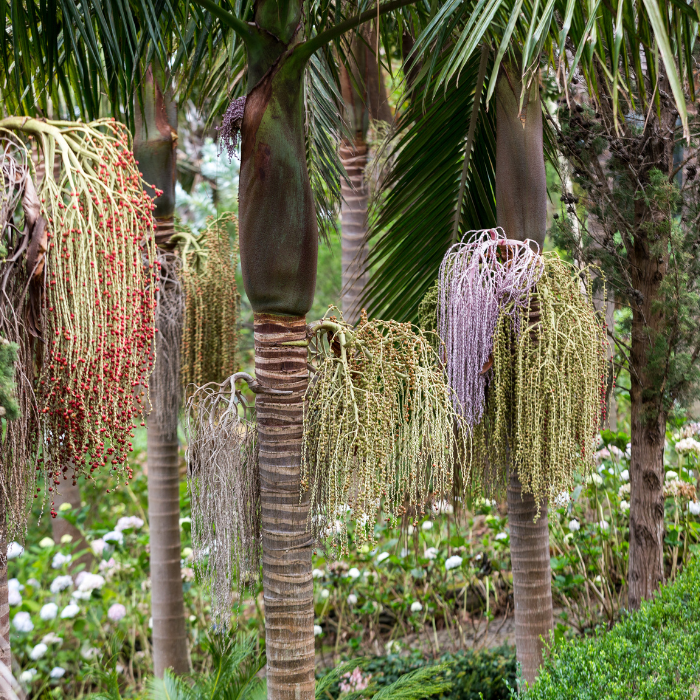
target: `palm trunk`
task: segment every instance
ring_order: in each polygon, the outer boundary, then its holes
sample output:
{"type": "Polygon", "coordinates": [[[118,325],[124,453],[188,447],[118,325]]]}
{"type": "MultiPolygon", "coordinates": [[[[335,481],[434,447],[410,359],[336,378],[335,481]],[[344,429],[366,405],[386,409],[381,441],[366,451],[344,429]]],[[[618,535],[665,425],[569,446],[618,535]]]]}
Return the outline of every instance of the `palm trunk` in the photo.
{"type": "Polygon", "coordinates": [[[151,597],[153,625],[152,636],[155,676],[162,677],[165,668],[171,668],[180,675],[189,670],[189,665],[181,572],[179,488],[178,451],[177,433],[161,431],[154,421],[149,421],[147,438],[151,597]]]}
{"type": "Polygon", "coordinates": [[[344,318],[351,323],[355,323],[359,317],[363,290],[370,278],[366,268],[368,249],[366,240],[367,230],[367,211],[369,194],[365,177],[365,170],[368,158],[368,147],[362,135],[358,135],[354,144],[344,141],[340,147],[340,158],[348,177],[341,180],[341,194],[343,199],[341,208],[342,285],[342,310],[344,318]]]}
{"type": "Polygon", "coordinates": [[[359,319],[364,289],[369,279],[366,263],[368,255],[367,232],[367,221],[369,194],[366,169],[368,158],[367,132],[371,120],[392,122],[392,116],[375,51],[371,48],[376,46],[376,33],[365,30],[365,40],[355,38],[351,43],[349,59],[352,77],[344,64],[340,63],[340,81],[345,110],[345,118],[355,135],[354,142],[344,140],[340,147],[340,158],[348,177],[341,182],[342,312],[347,321],[354,323],[359,319]]]}
{"type": "MultiPolygon", "coordinates": [[[[519,75],[518,69],[502,68],[497,87],[497,150],[496,179],[497,221],[509,238],[520,240],[531,239],[542,248],[546,230],[546,179],[543,154],[542,117],[538,83],[536,79],[523,105],[523,113],[519,114],[520,82],[514,77],[519,75]]],[[[542,661],[543,639],[547,641],[553,626],[553,614],[547,509],[545,504],[540,504],[540,514],[537,520],[537,504],[532,495],[524,494],[517,473],[510,471],[507,493],[515,609],[515,631],[517,660],[521,664],[523,676],[529,685],[534,682],[542,661]]]]}
{"type": "MultiPolygon", "coordinates": [[[[153,626],[152,637],[155,676],[162,677],[165,668],[171,668],[178,674],[187,673],[189,666],[185,614],[180,563],[181,555],[179,493],[179,468],[177,426],[179,409],[179,382],[175,381],[173,396],[156,396],[156,392],[173,391],[172,382],[164,382],[160,387],[152,376],[150,404],[154,408],[148,419],[147,442],[151,596],[153,626]]],[[[177,108],[170,96],[163,93],[150,67],[147,73],[143,107],[137,106],[134,151],[145,182],[163,192],[155,201],[156,244],[166,248],[173,231],[173,215],[175,204],[177,124],[177,108]]],[[[174,361],[159,337],[155,363],[174,361]]],[[[178,367],[173,370],[179,376],[178,367]]],[[[169,374],[167,370],[158,376],[169,374]]]]}
{"type": "Polygon", "coordinates": [[[256,377],[263,386],[294,392],[287,396],[260,395],[256,402],[259,443],[259,460],[262,514],[263,573],[266,639],[268,699],[292,700],[314,698],[315,658],[313,630],[314,619],[312,567],[311,563],[312,541],[308,526],[308,494],[300,501],[300,472],[303,431],[303,398],[308,382],[306,347],[285,346],[284,343],[304,342],[306,338],[306,318],[263,314],[255,314],[255,349],[256,377]]]}

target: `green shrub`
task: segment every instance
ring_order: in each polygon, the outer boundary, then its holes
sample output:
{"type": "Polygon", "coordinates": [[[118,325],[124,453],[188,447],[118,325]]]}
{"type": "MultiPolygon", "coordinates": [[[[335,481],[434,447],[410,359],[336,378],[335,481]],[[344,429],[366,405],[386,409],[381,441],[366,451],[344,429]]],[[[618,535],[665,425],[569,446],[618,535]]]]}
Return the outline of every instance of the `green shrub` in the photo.
{"type": "Polygon", "coordinates": [[[644,603],[640,611],[628,615],[609,632],[600,631],[596,636],[584,640],[557,645],[549,657],[536,683],[526,695],[527,700],[609,700],[617,699],[654,700],[676,700],[696,698],[700,685],[700,561],[695,556],[675,582],[663,588],[652,602],[644,603]]]}
{"type": "MultiPolygon", "coordinates": [[[[447,665],[446,679],[452,684],[451,690],[438,696],[442,700],[505,700],[510,697],[509,687],[515,687],[516,665],[514,648],[503,647],[498,649],[477,651],[461,651],[444,655],[434,662],[447,665]]],[[[396,682],[400,677],[426,665],[425,656],[415,651],[406,657],[396,654],[372,658],[361,666],[364,675],[371,675],[371,680],[380,688],[384,687],[396,682]]],[[[328,691],[334,699],[340,694],[337,682],[328,691]]]]}

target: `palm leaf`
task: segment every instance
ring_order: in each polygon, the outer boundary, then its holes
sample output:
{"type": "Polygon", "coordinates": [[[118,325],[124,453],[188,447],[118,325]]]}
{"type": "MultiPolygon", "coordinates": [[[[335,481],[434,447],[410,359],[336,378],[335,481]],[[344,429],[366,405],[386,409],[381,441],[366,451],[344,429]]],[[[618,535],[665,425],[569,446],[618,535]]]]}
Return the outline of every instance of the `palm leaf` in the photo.
{"type": "MultiPolygon", "coordinates": [[[[373,245],[367,261],[373,273],[363,300],[372,314],[404,321],[417,319],[418,305],[438,274],[439,266],[452,238],[452,229],[464,158],[464,152],[480,59],[478,52],[466,65],[458,85],[455,78],[426,106],[420,98],[415,98],[401,116],[386,148],[395,149],[395,161],[381,184],[381,191],[373,207],[370,241],[373,245]]],[[[493,226],[496,222],[495,199],[495,113],[482,110],[477,126],[474,150],[470,162],[460,220],[460,232],[493,226]]],[[[434,94],[433,88],[437,79],[424,77],[415,86],[414,95],[434,94]]]]}

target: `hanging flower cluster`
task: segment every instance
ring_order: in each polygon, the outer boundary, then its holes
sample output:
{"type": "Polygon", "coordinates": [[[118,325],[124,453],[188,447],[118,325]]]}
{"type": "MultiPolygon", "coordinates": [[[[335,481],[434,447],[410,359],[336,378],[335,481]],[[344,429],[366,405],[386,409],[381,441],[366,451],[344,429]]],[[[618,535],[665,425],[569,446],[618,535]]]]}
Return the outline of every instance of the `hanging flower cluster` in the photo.
{"type": "Polygon", "coordinates": [[[314,533],[320,539],[330,539],[337,548],[344,549],[347,543],[347,519],[355,521],[356,542],[372,542],[375,523],[382,503],[388,518],[393,521],[407,513],[419,518],[430,499],[441,499],[451,491],[455,461],[463,445],[465,432],[459,429],[463,421],[453,406],[453,396],[428,340],[423,333],[410,325],[392,321],[369,320],[364,312],[356,328],[331,315],[312,327],[312,361],[315,370],[306,394],[302,459],[302,488],[311,489],[311,510],[314,533]]]}
{"type": "Polygon", "coordinates": [[[450,248],[442,262],[438,283],[438,330],[443,343],[449,384],[455,389],[455,406],[460,408],[469,426],[473,427],[481,420],[484,408],[487,371],[491,364],[494,335],[499,318],[505,309],[518,322],[520,310],[527,305],[530,293],[541,275],[543,267],[540,257],[527,242],[508,241],[500,228],[485,231],[468,242],[458,243],[450,248]]]}
{"type": "Polygon", "coordinates": [[[460,244],[449,251],[441,270],[437,314],[451,386],[464,402],[466,419],[471,428],[471,447],[469,455],[468,484],[473,492],[483,487],[492,492],[502,488],[509,469],[516,470],[525,492],[532,493],[538,502],[553,502],[559,493],[573,489],[573,472],[592,466],[598,430],[605,416],[605,391],[607,371],[605,324],[592,302],[593,275],[591,269],[578,269],[551,253],[537,255],[524,243],[507,240],[489,230],[469,244],[460,244]]]}
{"type": "Polygon", "coordinates": [[[227,626],[231,611],[231,595],[235,584],[241,593],[246,587],[252,588],[260,580],[261,516],[257,433],[251,409],[235,386],[238,375],[234,375],[220,384],[213,382],[199,388],[193,393],[187,405],[188,481],[191,502],[194,560],[198,563],[212,595],[212,613],[217,624],[227,626]]]}
{"type": "Polygon", "coordinates": [[[43,458],[53,490],[69,472],[89,474],[108,464],[132,477],[127,461],[136,420],[140,419],[149,374],[154,363],[154,316],[158,274],[153,237],[152,200],[145,194],[126,127],[108,118],[87,124],[8,117],[0,122],[0,127],[35,137],[44,174],[38,187],[41,215],[47,224],[45,230],[36,229],[29,251],[36,246],[31,275],[41,280],[41,331],[45,343],[35,390],[41,418],[43,458]]]}
{"type": "Polygon", "coordinates": [[[238,250],[229,237],[228,226],[235,223],[235,216],[230,212],[209,221],[207,226],[198,237],[186,231],[179,232],[170,239],[181,242],[182,273],[181,278],[185,294],[185,313],[181,354],[181,380],[186,392],[189,385],[200,386],[208,382],[221,380],[233,374],[236,368],[238,353],[238,329],[237,322],[240,304],[240,296],[237,290],[235,276],[238,250]]]}

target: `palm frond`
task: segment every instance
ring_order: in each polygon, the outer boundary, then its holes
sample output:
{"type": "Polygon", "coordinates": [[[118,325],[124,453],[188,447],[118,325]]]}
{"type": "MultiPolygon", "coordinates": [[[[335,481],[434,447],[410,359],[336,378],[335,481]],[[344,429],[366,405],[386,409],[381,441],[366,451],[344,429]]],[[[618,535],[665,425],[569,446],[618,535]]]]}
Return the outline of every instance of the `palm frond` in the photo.
{"type": "MultiPolygon", "coordinates": [[[[464,158],[464,152],[480,59],[478,51],[468,63],[460,78],[451,80],[446,89],[425,102],[420,97],[434,94],[435,76],[422,78],[415,85],[412,102],[401,116],[387,146],[396,153],[394,162],[381,184],[380,194],[373,207],[370,241],[373,245],[368,260],[372,273],[363,301],[374,316],[416,321],[420,302],[437,275],[444,254],[451,243],[452,229],[464,158]]],[[[488,112],[482,109],[477,125],[474,149],[470,161],[460,219],[460,232],[494,226],[496,221],[495,194],[495,109],[488,112]]]]}
{"type": "Polygon", "coordinates": [[[402,676],[392,684],[381,689],[373,696],[373,700],[420,700],[444,693],[451,689],[452,684],[444,674],[448,669],[448,664],[439,664],[418,669],[402,676]]]}

